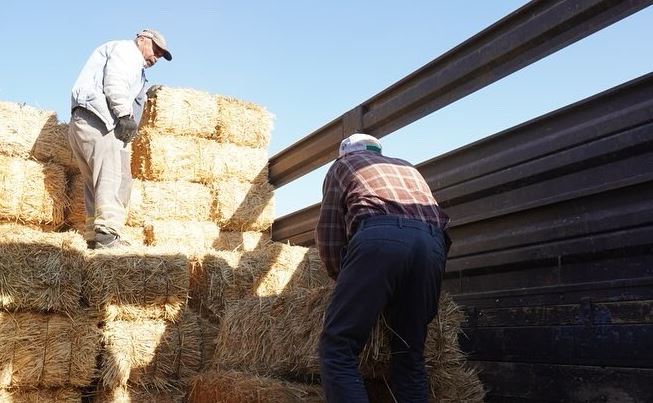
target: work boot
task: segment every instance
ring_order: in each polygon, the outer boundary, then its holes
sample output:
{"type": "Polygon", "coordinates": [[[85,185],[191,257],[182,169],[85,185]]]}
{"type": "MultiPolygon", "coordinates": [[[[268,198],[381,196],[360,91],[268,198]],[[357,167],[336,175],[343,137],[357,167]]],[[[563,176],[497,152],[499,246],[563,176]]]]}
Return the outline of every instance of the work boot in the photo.
{"type": "Polygon", "coordinates": [[[96,229],[95,234],[95,244],[94,249],[102,249],[122,247],[126,247],[131,246],[129,242],[123,239],[118,235],[113,233],[109,233],[96,229]]]}

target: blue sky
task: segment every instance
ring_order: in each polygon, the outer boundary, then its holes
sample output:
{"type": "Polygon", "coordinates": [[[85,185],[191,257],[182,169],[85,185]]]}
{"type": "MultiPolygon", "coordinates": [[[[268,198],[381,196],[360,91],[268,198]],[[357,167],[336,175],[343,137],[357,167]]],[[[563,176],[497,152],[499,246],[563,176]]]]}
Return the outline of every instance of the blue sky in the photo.
{"type": "MultiPolygon", "coordinates": [[[[269,153],[276,153],[342,114],[526,3],[518,0],[394,1],[218,1],[116,1],[112,2],[4,0],[0,10],[0,100],[21,102],[57,112],[60,120],[69,120],[69,90],[91,50],[107,40],[132,38],[142,27],[158,28],[167,38],[174,58],[170,63],[163,60],[147,72],[150,83],[190,88],[231,96],[261,104],[277,116],[269,153]]],[[[607,28],[382,139],[385,152],[418,163],[652,71],[653,6],[607,28]]],[[[283,215],[319,201],[326,166],[276,191],[277,216],[283,215]]]]}

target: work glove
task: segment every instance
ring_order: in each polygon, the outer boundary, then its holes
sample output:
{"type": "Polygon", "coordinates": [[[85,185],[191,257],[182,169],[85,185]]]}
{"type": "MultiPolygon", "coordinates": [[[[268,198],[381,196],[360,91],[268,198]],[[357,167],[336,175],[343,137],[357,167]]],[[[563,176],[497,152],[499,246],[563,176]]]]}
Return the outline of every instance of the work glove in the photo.
{"type": "Polygon", "coordinates": [[[130,142],[137,136],[138,132],[138,125],[134,118],[129,116],[123,116],[118,119],[116,127],[114,129],[114,134],[117,139],[123,141],[125,148],[129,142],[130,142]]]}
{"type": "Polygon", "coordinates": [[[149,99],[150,98],[154,98],[156,97],[156,93],[164,86],[160,85],[153,85],[148,89],[146,93],[149,99]]]}

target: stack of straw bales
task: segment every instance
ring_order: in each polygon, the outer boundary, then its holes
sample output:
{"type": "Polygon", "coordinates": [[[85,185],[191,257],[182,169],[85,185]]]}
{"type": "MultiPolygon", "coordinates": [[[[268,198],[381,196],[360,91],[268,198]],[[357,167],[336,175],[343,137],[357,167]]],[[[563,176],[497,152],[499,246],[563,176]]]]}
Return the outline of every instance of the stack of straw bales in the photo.
{"type": "Polygon", "coordinates": [[[0,154],[25,159],[33,159],[43,162],[48,162],[60,165],[70,172],[79,171],[68,143],[66,136],[68,125],[63,123],[59,123],[55,113],[38,109],[22,104],[0,101],[0,154]]]}
{"type": "MultiPolygon", "coordinates": [[[[288,380],[299,380],[310,381],[319,377],[318,344],[323,319],[333,286],[327,286],[304,290],[296,290],[270,298],[245,298],[228,305],[224,313],[216,342],[215,356],[212,365],[215,375],[202,375],[214,378],[210,381],[217,385],[225,372],[236,370],[244,374],[257,374],[250,382],[255,382],[262,376],[272,383],[276,379],[282,389],[288,380]]],[[[460,401],[481,402],[485,393],[475,371],[466,366],[464,356],[458,348],[458,334],[464,317],[462,312],[445,293],[441,300],[439,314],[430,325],[425,347],[425,358],[433,401],[460,401]]],[[[393,401],[387,390],[386,381],[391,353],[389,347],[389,330],[385,321],[379,320],[361,356],[360,371],[366,381],[369,393],[381,401],[393,401]]],[[[202,379],[199,375],[193,382],[194,388],[191,400],[199,402],[211,395],[212,388],[202,384],[202,379]]]]}
{"type": "Polygon", "coordinates": [[[157,396],[175,396],[174,401],[182,401],[187,380],[200,369],[202,360],[202,336],[197,315],[187,308],[190,282],[189,271],[189,255],[182,250],[159,246],[151,247],[135,245],[128,248],[99,250],[87,253],[84,272],[85,278],[86,302],[91,309],[100,314],[103,325],[101,330],[103,347],[94,394],[94,402],[159,401],[157,396]]]}
{"type": "Polygon", "coordinates": [[[82,304],[84,257],[86,246],[79,234],[43,232],[41,228],[12,223],[1,223],[0,231],[0,401],[50,401],[79,402],[84,390],[93,384],[97,372],[96,359],[100,351],[101,334],[97,326],[99,321],[96,314],[82,304]]]}
{"type": "MultiPolygon", "coordinates": [[[[148,100],[139,138],[133,143],[132,168],[135,180],[128,217],[127,236],[134,244],[127,249],[88,251],[79,232],[51,232],[68,226],[82,230],[85,219],[82,185],[65,138],[65,129],[51,113],[16,104],[0,103],[0,173],[3,187],[0,204],[0,401],[78,402],[82,399],[105,403],[128,402],[246,402],[315,402],[324,400],[318,381],[316,346],[332,284],[314,249],[271,242],[267,233],[273,219],[273,192],[267,181],[267,150],[273,116],[255,104],[192,90],[162,87],[148,100]]],[[[456,341],[462,316],[456,306],[446,298],[428,336],[427,359],[433,395],[443,399],[479,401],[483,392],[475,373],[466,367],[456,341]]],[[[388,361],[387,330],[380,322],[363,356],[362,367],[371,396],[380,401],[389,401],[384,379],[388,361]]]]}
{"type": "Polygon", "coordinates": [[[62,225],[64,221],[64,212],[69,204],[66,189],[66,170],[75,168],[65,135],[66,125],[59,124],[55,113],[44,111],[24,105],[8,102],[0,102],[0,221],[16,222],[34,225],[44,228],[54,228],[62,225]],[[48,144],[41,146],[42,142],[48,144]]]}
{"type": "Polygon", "coordinates": [[[92,385],[97,372],[96,359],[100,351],[101,335],[97,326],[97,316],[82,304],[85,243],[77,234],[48,232],[62,226],[69,203],[66,187],[68,174],[76,169],[66,137],[67,125],[58,123],[55,113],[12,102],[0,102],[0,401],[79,402],[84,389],[92,385]]]}

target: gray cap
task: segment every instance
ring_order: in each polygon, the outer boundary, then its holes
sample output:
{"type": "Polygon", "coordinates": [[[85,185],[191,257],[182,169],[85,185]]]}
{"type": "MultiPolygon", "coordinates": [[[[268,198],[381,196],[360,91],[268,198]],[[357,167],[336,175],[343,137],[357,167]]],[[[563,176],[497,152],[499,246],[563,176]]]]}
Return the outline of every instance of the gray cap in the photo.
{"type": "Polygon", "coordinates": [[[150,39],[160,48],[165,52],[163,56],[166,60],[170,61],[172,60],[172,56],[170,52],[168,47],[167,42],[162,34],[156,30],[152,29],[145,29],[136,35],[139,37],[146,37],[150,39]]]}

